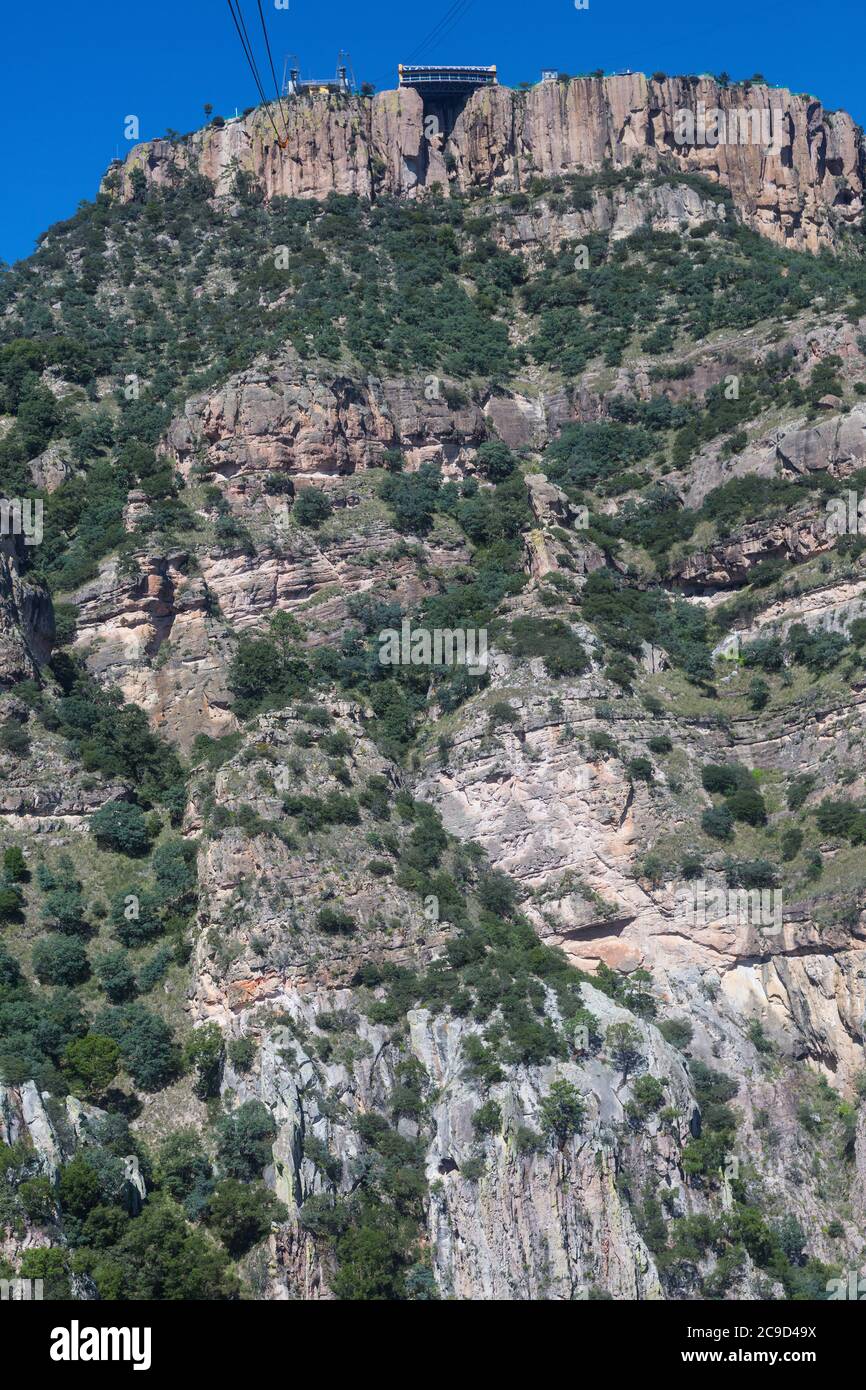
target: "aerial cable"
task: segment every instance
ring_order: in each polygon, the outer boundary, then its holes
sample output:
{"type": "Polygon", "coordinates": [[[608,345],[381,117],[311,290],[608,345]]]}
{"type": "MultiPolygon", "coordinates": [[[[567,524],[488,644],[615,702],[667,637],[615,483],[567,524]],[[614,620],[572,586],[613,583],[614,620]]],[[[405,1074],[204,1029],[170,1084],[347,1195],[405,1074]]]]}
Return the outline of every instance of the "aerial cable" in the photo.
{"type": "Polygon", "coordinates": [[[263,94],[263,89],[252,43],[246,25],[241,3],[241,0],[234,0],[235,7],[243,34],[243,39],[248,57],[253,69],[256,82],[260,92],[263,94]]]}
{"type": "Polygon", "coordinates": [[[237,13],[233,0],[228,0],[229,9],[239,36],[244,54],[249,65],[261,97],[263,98],[263,93],[256,63],[249,42],[243,15],[239,7],[239,0],[237,13]]]}
{"type": "Polygon", "coordinates": [[[440,42],[452,32],[459,22],[465,18],[472,6],[474,0],[467,0],[462,10],[454,16],[452,20],[445,28],[440,31],[436,37],[436,43],[440,42]]]}
{"type": "MultiPolygon", "coordinates": [[[[420,42],[407,61],[406,66],[410,66],[436,41],[441,38],[461,19],[471,6],[473,0],[455,0],[445,12],[437,23],[420,42]]],[[[388,75],[384,74],[382,76],[386,81],[388,75]]],[[[381,79],[377,79],[377,86],[381,79]]]]}
{"type": "Polygon", "coordinates": [[[262,0],[258,0],[258,8],[269,61],[275,88],[278,110],[281,116],[287,143],[289,139],[289,133],[286,121],[285,112],[282,105],[280,88],[278,83],[264,14],[262,6],[262,0]]]}
{"type": "Polygon", "coordinates": [[[245,55],[258,90],[262,103],[265,107],[276,137],[278,145],[282,149],[286,147],[274,119],[269,102],[264,92],[258,70],[248,36],[242,12],[240,8],[240,0],[227,0],[228,5],[245,55]],[[237,5],[237,14],[235,9],[237,5]]]}
{"type": "Polygon", "coordinates": [[[251,43],[249,37],[240,3],[240,0],[228,0],[230,11],[255,82],[262,102],[266,108],[278,140],[280,139],[279,132],[274,121],[269,102],[265,95],[251,43]]]}
{"type": "Polygon", "coordinates": [[[275,132],[278,142],[281,139],[262,86],[254,56],[252,51],[239,1],[237,0],[237,14],[235,10],[235,5],[232,0],[227,0],[232,17],[241,42],[242,47],[262,101],[267,111],[275,132]]]}
{"type": "Polygon", "coordinates": [[[473,0],[455,0],[438,22],[420,43],[412,55],[410,61],[414,60],[430,47],[430,45],[443,36],[452,26],[450,22],[455,22],[462,17],[473,0]]]}
{"type": "Polygon", "coordinates": [[[456,0],[440,19],[434,27],[419,43],[417,47],[411,55],[411,61],[421,55],[438,36],[439,32],[453,15],[460,10],[466,0],[456,0]]]}

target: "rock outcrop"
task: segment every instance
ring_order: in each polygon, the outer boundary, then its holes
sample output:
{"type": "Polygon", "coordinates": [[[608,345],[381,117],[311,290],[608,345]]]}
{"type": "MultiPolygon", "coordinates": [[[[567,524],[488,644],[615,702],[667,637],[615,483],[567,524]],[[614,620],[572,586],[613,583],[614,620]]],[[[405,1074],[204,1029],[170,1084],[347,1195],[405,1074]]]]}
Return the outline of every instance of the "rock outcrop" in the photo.
{"type": "Polygon", "coordinates": [[[187,478],[194,463],[228,480],[234,476],[286,472],[301,480],[346,475],[366,468],[382,467],[385,451],[396,446],[405,451],[409,465],[430,461],[450,466],[465,458],[465,450],[482,442],[486,435],[483,415],[475,403],[449,405],[446,382],[438,379],[352,379],[325,372],[315,373],[288,362],[263,370],[252,369],[232,378],[216,393],[191,399],[168,433],[164,448],[187,478]]]}
{"type": "Polygon", "coordinates": [[[777,445],[778,456],[783,466],[800,475],[825,470],[836,476],[843,476],[862,467],[866,458],[866,410],[861,405],[843,416],[836,415],[815,425],[791,431],[782,436],[777,445]]]}
{"type": "Polygon", "coordinates": [[[648,80],[642,73],[542,83],[523,93],[499,86],[472,94],[449,130],[426,122],[422,98],[412,89],[386,91],[371,97],[314,96],[283,102],[289,144],[282,152],[264,109],[203,129],[179,141],[155,140],[139,145],[106,175],[103,189],[131,199],[140,181],[169,187],[179,171],[192,168],[212,181],[218,193],[229,192],[238,168],[252,176],[269,199],[280,196],[322,198],[333,192],[371,198],[382,195],[412,196],[432,187],[521,189],[533,178],[599,170],[607,160],[615,169],[634,164],[699,173],[727,188],[743,221],[777,243],[815,251],[839,243],[840,232],[860,218],[864,194],[864,148],[861,134],[846,112],[828,112],[812,97],[761,84],[722,88],[709,77],[648,80]]]}
{"type": "Polygon", "coordinates": [[[756,523],[742,528],[740,534],[720,541],[707,550],[696,552],[671,565],[670,579],[689,593],[735,587],[747,581],[750,574],[758,565],[769,559],[782,559],[794,562],[802,561],[830,548],[835,539],[826,513],[821,515],[807,514],[789,517],[770,523],[756,523]]]}

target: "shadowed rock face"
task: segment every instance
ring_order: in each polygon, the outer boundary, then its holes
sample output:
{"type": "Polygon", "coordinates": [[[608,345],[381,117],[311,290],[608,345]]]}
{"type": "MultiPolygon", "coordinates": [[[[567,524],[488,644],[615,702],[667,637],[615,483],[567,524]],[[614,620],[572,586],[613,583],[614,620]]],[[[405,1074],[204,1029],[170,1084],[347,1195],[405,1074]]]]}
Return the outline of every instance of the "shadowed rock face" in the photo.
{"type": "Polygon", "coordinates": [[[0,539],[0,686],[9,685],[34,676],[39,666],[48,659],[54,635],[53,609],[47,591],[40,585],[31,582],[20,573],[22,544],[18,538],[0,539]]]}
{"type": "Polygon", "coordinates": [[[750,226],[777,243],[814,251],[837,245],[840,229],[855,222],[864,208],[864,151],[861,133],[846,112],[825,112],[817,99],[762,85],[721,89],[712,78],[650,81],[640,73],[603,78],[576,78],[566,83],[543,83],[524,93],[500,86],[476,92],[466,102],[447,134],[426,136],[422,98],[412,89],[382,92],[373,97],[318,96],[284,104],[289,146],[281,152],[265,110],[193,133],[184,144],[159,139],[135,147],[120,170],[111,170],[103,187],[129,200],[140,175],[155,185],[170,185],[178,170],[194,168],[214,182],[218,193],[229,192],[237,167],[254,176],[268,199],[278,196],[322,198],[333,192],[369,198],[384,195],[414,195],[430,187],[521,189],[534,177],[598,170],[608,160],[616,169],[636,162],[699,173],[729,189],[739,215],[750,226]],[[702,112],[722,112],[719,124],[728,142],[713,144],[714,126],[701,133],[702,112]],[[766,130],[772,132],[772,144],[762,144],[766,130]]]}

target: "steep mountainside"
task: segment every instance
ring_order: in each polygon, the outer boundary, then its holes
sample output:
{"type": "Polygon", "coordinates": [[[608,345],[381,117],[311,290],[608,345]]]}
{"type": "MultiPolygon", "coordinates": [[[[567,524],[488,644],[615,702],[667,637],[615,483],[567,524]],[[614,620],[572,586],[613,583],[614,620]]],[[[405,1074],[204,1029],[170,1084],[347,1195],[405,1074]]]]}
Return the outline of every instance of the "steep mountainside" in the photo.
{"type": "Polygon", "coordinates": [[[866,783],[859,767],[866,686],[866,330],[862,138],[848,117],[778,88],[630,75],[479,92],[431,143],[416,93],[287,102],[288,150],[270,145],[263,112],[141,147],[107,174],[101,193],[2,278],[0,496],[39,504],[39,533],[4,537],[0,562],[0,1276],[43,1277],[51,1294],[81,1298],[616,1299],[823,1298],[863,1260],[866,783]],[[785,112],[779,149],[676,144],[677,112],[704,107],[785,112]]]}

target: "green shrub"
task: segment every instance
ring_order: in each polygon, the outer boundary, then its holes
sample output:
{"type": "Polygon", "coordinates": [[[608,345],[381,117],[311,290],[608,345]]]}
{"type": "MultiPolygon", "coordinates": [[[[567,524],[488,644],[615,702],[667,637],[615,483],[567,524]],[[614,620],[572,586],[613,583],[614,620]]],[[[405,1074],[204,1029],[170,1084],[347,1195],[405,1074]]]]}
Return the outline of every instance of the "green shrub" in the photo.
{"type": "Polygon", "coordinates": [[[389,475],[380,486],[380,496],[393,510],[397,528],[401,533],[422,536],[428,533],[432,525],[434,512],[437,506],[441,483],[441,472],[435,465],[426,462],[414,473],[398,473],[389,475]]]}
{"type": "Polygon", "coordinates": [[[19,846],[11,846],[4,851],[3,858],[3,877],[8,885],[28,881],[30,876],[26,861],[22,851],[19,846]]]}
{"type": "Polygon", "coordinates": [[[490,728],[495,729],[502,724],[514,725],[520,723],[520,713],[506,701],[496,701],[488,707],[488,719],[490,728]]]}
{"type": "Polygon", "coordinates": [[[590,732],[589,739],[590,748],[596,752],[604,752],[617,755],[617,745],[613,738],[604,731],[594,730],[590,732]]]}
{"type": "Polygon", "coordinates": [[[585,1104],[575,1086],[563,1078],[552,1081],[548,1094],[541,1100],[539,1111],[542,1131],[547,1138],[554,1141],[561,1149],[570,1138],[582,1130],[585,1120],[585,1104]]]}
{"type": "Polygon", "coordinates": [[[816,824],[821,833],[828,836],[850,838],[853,843],[862,843],[864,836],[864,814],[857,804],[846,798],[826,798],[820,802],[815,813],[816,824]]]}
{"type": "Polygon", "coordinates": [[[338,730],[324,736],[320,741],[320,746],[324,752],[333,757],[342,758],[351,754],[354,746],[352,738],[344,730],[338,730]]]}
{"type": "Polygon", "coordinates": [[[734,819],[726,804],[705,809],[701,818],[701,828],[705,833],[713,838],[721,840],[728,840],[732,838],[734,831],[734,819]]]}
{"type": "Polygon", "coordinates": [[[17,883],[0,880],[0,922],[5,922],[21,920],[25,903],[23,894],[17,883]]]}
{"type": "Polygon", "coordinates": [[[162,1142],[158,1151],[157,1178],[161,1187],[170,1194],[175,1201],[186,1203],[196,1193],[205,1201],[212,1187],[212,1166],[204,1149],[199,1133],[194,1128],[182,1128],[169,1133],[162,1142]]]}
{"type": "Polygon", "coordinates": [[[514,882],[506,873],[496,870],[491,870],[480,876],[476,890],[480,906],[500,919],[506,920],[512,916],[517,905],[518,893],[514,882]]]}
{"type": "Polygon", "coordinates": [[[753,889],[754,888],[774,888],[779,886],[779,872],[772,863],[764,859],[734,862],[728,859],[725,864],[726,879],[729,887],[753,889]]]}
{"type": "Polygon", "coordinates": [[[702,784],[705,790],[711,793],[719,793],[726,796],[730,795],[743,785],[744,774],[748,777],[747,771],[737,764],[727,764],[715,765],[711,764],[702,767],[701,778],[702,784]]]}
{"type": "Polygon", "coordinates": [[[269,495],[284,495],[293,496],[295,490],[293,481],[288,475],[280,474],[268,474],[265,479],[264,487],[265,492],[269,495]]]}
{"type": "Polygon", "coordinates": [[[195,1069],[194,1093],[201,1100],[206,1100],[219,1094],[225,1054],[225,1044],[221,1030],[216,1023],[210,1022],[199,1028],[194,1029],[187,1039],[184,1048],[184,1062],[195,1069]]]}
{"type": "Polygon", "coordinates": [[[528,1126],[518,1125],[514,1132],[514,1145],[517,1152],[523,1157],[540,1151],[543,1146],[543,1136],[528,1126]]]}
{"type": "Polygon", "coordinates": [[[629,759],[627,765],[627,769],[630,777],[635,781],[639,780],[648,783],[652,783],[654,779],[653,769],[652,764],[648,758],[640,756],[629,759]]]}
{"type": "Polygon", "coordinates": [[[296,498],[292,512],[294,519],[301,525],[315,529],[331,516],[333,509],[331,502],[325,493],[313,487],[306,487],[301,490],[296,498]]]}
{"type": "Polygon", "coordinates": [[[789,630],[786,645],[786,650],[791,660],[804,665],[815,675],[823,674],[837,664],[845,654],[850,645],[848,637],[840,633],[821,629],[811,632],[801,623],[796,623],[789,630]]]}
{"type": "Polygon", "coordinates": [[[324,906],[319,911],[317,915],[317,923],[320,929],[330,934],[350,934],[358,928],[354,918],[348,913],[341,909],[324,906]]]}
{"type": "Polygon", "coordinates": [[[63,1061],[64,1067],[68,1074],[72,1089],[86,1096],[100,1097],[109,1089],[117,1074],[120,1064],[120,1049],[117,1043],[111,1039],[90,1032],[85,1038],[74,1039],[65,1050],[63,1061]]]}
{"type": "Polygon", "coordinates": [[[146,818],[141,808],[133,802],[114,801],[102,807],[90,817],[90,828],[100,848],[108,849],[131,856],[141,856],[149,851],[151,839],[146,818]]]}
{"type": "Polygon", "coordinates": [[[82,983],[88,978],[90,971],[86,948],[78,938],[60,935],[54,935],[40,939],[34,944],[32,955],[34,973],[41,983],[48,985],[76,985],[82,983]]]}
{"type": "Polygon", "coordinates": [[[285,1207],[262,1182],[242,1182],[232,1178],[224,1178],[209,1197],[204,1213],[204,1219],[207,1225],[222,1242],[233,1258],[238,1258],[245,1254],[268,1234],[274,1221],[285,1219],[288,1214],[285,1207]]]}
{"type": "Polygon", "coordinates": [[[179,837],[173,837],[162,842],[154,849],[151,865],[154,876],[157,896],[161,903],[175,906],[188,900],[194,895],[197,883],[196,870],[196,845],[179,837]]]}
{"type": "Polygon", "coordinates": [[[30,738],[28,733],[16,720],[8,720],[0,726],[0,750],[16,758],[26,758],[30,751],[30,738]]]}
{"type": "Polygon", "coordinates": [[[499,441],[487,441],[480,445],[476,455],[476,461],[480,472],[490,481],[494,483],[502,482],[512,474],[516,467],[516,461],[507,446],[499,441]]]}
{"type": "Polygon", "coordinates": [[[624,692],[629,693],[636,675],[636,668],[633,662],[627,657],[623,655],[618,655],[608,662],[604,669],[604,674],[607,679],[620,686],[624,692]]]}
{"type": "Polygon", "coordinates": [[[746,787],[741,787],[726,799],[726,807],[735,820],[743,821],[754,826],[765,824],[767,820],[766,809],[762,796],[756,788],[746,787]]]}
{"type": "Polygon", "coordinates": [[[163,922],[159,912],[158,900],[151,892],[141,890],[137,892],[127,891],[116,896],[111,903],[109,917],[114,934],[123,945],[133,949],[152,940],[163,931],[163,922]]]}
{"type": "Polygon", "coordinates": [[[770,686],[761,677],[754,677],[750,682],[748,688],[748,696],[750,707],[753,711],[758,712],[764,709],[769,701],[771,693],[770,686]]]}
{"type": "Polygon", "coordinates": [[[235,1070],[242,1074],[249,1072],[252,1067],[256,1053],[256,1047],[252,1038],[243,1036],[227,1042],[226,1051],[228,1059],[235,1070]]]}
{"type": "Polygon", "coordinates": [[[501,1107],[493,1100],[489,1100],[475,1111],[472,1117],[472,1123],[476,1134],[483,1136],[497,1133],[501,1130],[502,1118],[501,1107]]]}
{"type": "Polygon", "coordinates": [[[664,1085],[659,1079],[649,1074],[645,1074],[635,1079],[632,1085],[632,1097],[636,1106],[645,1114],[657,1111],[662,1105],[664,1101],[664,1085]]]}
{"type": "Polygon", "coordinates": [[[663,755],[668,754],[673,751],[673,744],[669,737],[665,735],[651,737],[648,741],[648,748],[651,753],[658,755],[663,755]]]}
{"type": "Polygon", "coordinates": [[[125,1067],[137,1087],[146,1091],[159,1090],[178,1074],[180,1058],[169,1027],[163,1020],[138,1003],[129,1003],[100,1012],[93,1021],[93,1031],[113,1039],[119,1046],[125,1067]]]}
{"type": "Polygon", "coordinates": [[[741,659],[746,667],[759,667],[767,673],[782,671],[784,663],[784,650],[780,641],[776,638],[758,638],[752,642],[742,645],[740,652],[741,659]]]}
{"type": "Polygon", "coordinates": [[[98,958],[95,965],[95,972],[101,988],[112,1004],[118,1004],[130,999],[136,992],[135,975],[125,950],[117,948],[98,958]]]}
{"type": "Polygon", "coordinates": [[[662,1021],[658,1024],[659,1030],[668,1043],[680,1050],[686,1049],[692,1039],[694,1030],[689,1020],[684,1018],[671,1018],[662,1021]]]}
{"type": "Polygon", "coordinates": [[[816,783],[816,778],[814,774],[801,774],[794,778],[789,785],[786,796],[786,803],[789,810],[794,811],[801,809],[816,783]]]}
{"type": "Polygon", "coordinates": [[[72,1296],[69,1274],[69,1254],[67,1250],[57,1247],[43,1247],[24,1251],[21,1258],[19,1273],[21,1278],[42,1281],[43,1287],[43,1297],[53,1300],[69,1300],[72,1296]]]}
{"type": "Polygon", "coordinates": [[[612,1062],[621,1070],[624,1080],[643,1059],[643,1039],[639,1030],[627,1022],[612,1024],[605,1036],[605,1044],[612,1062]]]}
{"type": "Polygon", "coordinates": [[[165,976],[174,956],[172,948],[168,946],[160,946],[148,959],[140,969],[137,979],[137,988],[139,993],[147,995],[165,976]]]}
{"type": "Polygon", "coordinates": [[[246,1182],[257,1179],[271,1159],[271,1147],[277,1133],[276,1125],[270,1111],[259,1100],[251,1100],[243,1103],[234,1111],[220,1119],[216,1125],[218,1159],[225,1175],[246,1182]]]}
{"type": "MultiPolygon", "coordinates": [[[[113,1269],[105,1271],[116,1279],[112,1289],[112,1297],[137,1301],[210,1301],[238,1298],[239,1283],[232,1273],[225,1252],[203,1233],[190,1227],[181,1211],[167,1198],[148,1201],[140,1215],[130,1223],[116,1249],[113,1269]]],[[[97,1288],[102,1267],[97,1265],[97,1288]]]]}
{"type": "Polygon", "coordinates": [[[587,670],[589,663],[582,642],[563,619],[515,618],[510,627],[510,651],[521,661],[542,657],[547,673],[554,678],[579,675],[587,670]]]}
{"type": "Polygon", "coordinates": [[[84,916],[84,903],[79,886],[55,887],[45,895],[42,915],[44,924],[49,930],[56,931],[69,935],[86,935],[90,930],[84,916]]]}

